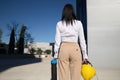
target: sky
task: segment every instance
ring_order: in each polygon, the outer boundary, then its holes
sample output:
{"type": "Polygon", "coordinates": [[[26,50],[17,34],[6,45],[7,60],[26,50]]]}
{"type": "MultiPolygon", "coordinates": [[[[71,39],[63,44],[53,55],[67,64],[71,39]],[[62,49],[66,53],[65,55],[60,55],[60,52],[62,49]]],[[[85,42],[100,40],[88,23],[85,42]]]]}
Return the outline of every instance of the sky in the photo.
{"type": "Polygon", "coordinates": [[[27,32],[31,33],[32,37],[34,38],[34,42],[54,42],[56,24],[61,18],[63,6],[68,3],[72,4],[76,9],[76,0],[0,0],[0,28],[2,29],[3,33],[2,37],[2,41],[6,43],[9,43],[9,38],[8,34],[10,33],[7,27],[7,24],[13,24],[11,23],[15,22],[19,24],[18,29],[23,25],[21,24],[23,24],[28,27],[28,28],[27,32]]]}

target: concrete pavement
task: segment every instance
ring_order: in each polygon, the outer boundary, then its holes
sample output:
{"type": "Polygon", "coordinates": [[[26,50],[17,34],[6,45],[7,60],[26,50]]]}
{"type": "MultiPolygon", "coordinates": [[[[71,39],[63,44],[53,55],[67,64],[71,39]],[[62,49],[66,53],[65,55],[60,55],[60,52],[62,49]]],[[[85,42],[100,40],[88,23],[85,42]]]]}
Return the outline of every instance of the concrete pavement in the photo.
{"type": "MultiPolygon", "coordinates": [[[[41,60],[43,61],[39,62],[31,63],[17,66],[13,66],[3,70],[3,71],[0,72],[0,80],[51,80],[51,66],[50,62],[51,58],[50,56],[48,57],[41,60]]],[[[96,69],[97,71],[97,77],[95,76],[92,80],[120,80],[120,70],[111,70],[113,69],[109,70],[105,69],[107,70],[101,69],[96,69]],[[98,77],[98,79],[96,78],[98,77]]],[[[9,62],[8,66],[10,64],[9,62]]],[[[26,59],[29,60],[31,59],[26,59]]],[[[5,62],[4,64],[6,65],[5,62]]]]}
{"type": "MultiPolygon", "coordinates": [[[[51,70],[50,57],[46,58],[45,58],[40,62],[31,63],[17,66],[11,67],[5,70],[0,73],[0,80],[50,80],[51,78],[51,70]]],[[[29,58],[26,60],[31,60],[29,58]]],[[[17,61],[20,62],[20,61],[21,60],[17,61]]],[[[25,61],[24,59],[23,61],[25,61]]]]}

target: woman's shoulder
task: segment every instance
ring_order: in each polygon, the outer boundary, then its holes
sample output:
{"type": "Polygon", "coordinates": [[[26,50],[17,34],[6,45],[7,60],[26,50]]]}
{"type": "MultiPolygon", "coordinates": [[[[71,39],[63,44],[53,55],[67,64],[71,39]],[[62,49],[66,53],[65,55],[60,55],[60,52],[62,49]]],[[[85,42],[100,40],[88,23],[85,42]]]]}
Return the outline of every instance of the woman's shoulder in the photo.
{"type": "Polygon", "coordinates": [[[64,22],[62,21],[58,21],[57,24],[58,27],[64,26],[64,22]]]}
{"type": "Polygon", "coordinates": [[[62,24],[62,21],[58,21],[57,24],[57,25],[62,24]]]}
{"type": "Polygon", "coordinates": [[[62,21],[58,21],[56,25],[56,27],[60,29],[60,28],[62,25],[62,21]]]}
{"type": "Polygon", "coordinates": [[[80,20],[76,20],[75,23],[77,28],[82,28],[82,22],[80,20]]]}
{"type": "Polygon", "coordinates": [[[81,24],[81,21],[79,20],[75,20],[75,21],[77,24],[81,24]]]}
{"type": "MultiPolygon", "coordinates": [[[[58,21],[57,24],[57,26],[64,26],[65,22],[61,21],[58,21]]],[[[78,25],[82,25],[82,22],[79,20],[74,20],[75,24],[78,25]]]]}

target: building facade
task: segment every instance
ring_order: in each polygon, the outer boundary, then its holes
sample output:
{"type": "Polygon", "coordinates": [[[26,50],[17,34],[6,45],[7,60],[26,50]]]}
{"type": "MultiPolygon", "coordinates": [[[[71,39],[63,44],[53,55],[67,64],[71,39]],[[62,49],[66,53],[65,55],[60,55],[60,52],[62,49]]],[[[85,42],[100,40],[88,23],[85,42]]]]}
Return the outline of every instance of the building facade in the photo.
{"type": "MultiPolygon", "coordinates": [[[[24,49],[24,53],[26,53],[30,54],[30,49],[35,49],[36,50],[40,49],[44,52],[46,50],[51,50],[52,52],[52,45],[51,47],[50,43],[44,42],[36,42],[28,44],[28,48],[26,48],[24,49]]],[[[36,54],[36,53],[37,52],[33,53],[36,54]]]]}

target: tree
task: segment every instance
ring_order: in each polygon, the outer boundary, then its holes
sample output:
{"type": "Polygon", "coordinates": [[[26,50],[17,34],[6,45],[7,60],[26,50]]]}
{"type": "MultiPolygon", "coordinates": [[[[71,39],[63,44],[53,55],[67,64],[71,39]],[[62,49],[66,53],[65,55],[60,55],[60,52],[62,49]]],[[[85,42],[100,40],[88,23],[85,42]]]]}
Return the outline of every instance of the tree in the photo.
{"type": "Polygon", "coordinates": [[[13,28],[14,28],[14,31],[15,43],[18,41],[19,33],[20,32],[18,28],[19,28],[19,24],[16,22],[12,22],[11,24],[7,24],[8,31],[9,29],[8,36],[9,36],[13,28]]]}
{"type": "Polygon", "coordinates": [[[14,26],[11,32],[9,44],[8,53],[10,54],[14,54],[15,41],[15,39],[14,34],[15,36],[14,30],[14,26]]]}
{"type": "Polygon", "coordinates": [[[25,47],[28,47],[27,45],[29,44],[27,43],[33,43],[33,39],[34,40],[31,35],[30,33],[26,32],[25,35],[25,47]]]}
{"type": "MultiPolygon", "coordinates": [[[[15,38],[15,47],[17,47],[19,38],[20,38],[20,31],[19,24],[16,22],[12,22],[11,24],[7,24],[7,27],[9,31],[8,34],[9,36],[12,30],[13,27],[14,29],[15,36],[14,34],[15,38]]],[[[25,44],[24,42],[26,48],[29,41],[30,44],[31,43],[34,41],[34,40],[30,33],[28,31],[27,33],[28,27],[26,27],[26,30],[24,34],[24,40],[25,44]]]]}
{"type": "Polygon", "coordinates": [[[39,58],[40,57],[43,51],[41,48],[38,48],[37,50],[37,54],[39,54],[39,58]]]}
{"type": "Polygon", "coordinates": [[[41,50],[43,49],[39,48],[37,50],[37,54],[41,55],[43,51],[41,50]]]}
{"type": "Polygon", "coordinates": [[[51,50],[47,49],[47,51],[46,49],[44,53],[49,54],[51,54],[51,50]]]}
{"type": "Polygon", "coordinates": [[[33,54],[37,51],[33,48],[31,48],[30,51],[31,54],[33,54]]]}
{"type": "Polygon", "coordinates": [[[18,54],[24,54],[24,38],[26,27],[27,26],[22,25],[21,31],[20,34],[20,38],[19,38],[17,47],[18,49],[17,50],[18,54]]]}
{"type": "Polygon", "coordinates": [[[30,33],[26,32],[26,29],[29,29],[25,26],[23,24],[20,31],[19,24],[15,22],[10,23],[12,24],[7,24],[7,27],[9,31],[8,33],[10,33],[7,35],[10,35],[11,32],[14,27],[14,34],[15,42],[15,46],[13,46],[17,48],[18,55],[19,54],[23,54],[24,52],[24,43],[26,46],[28,42],[32,43],[34,39],[32,38],[30,33]]]}
{"type": "Polygon", "coordinates": [[[0,43],[2,43],[2,35],[3,33],[1,27],[0,29],[0,43]]]}

